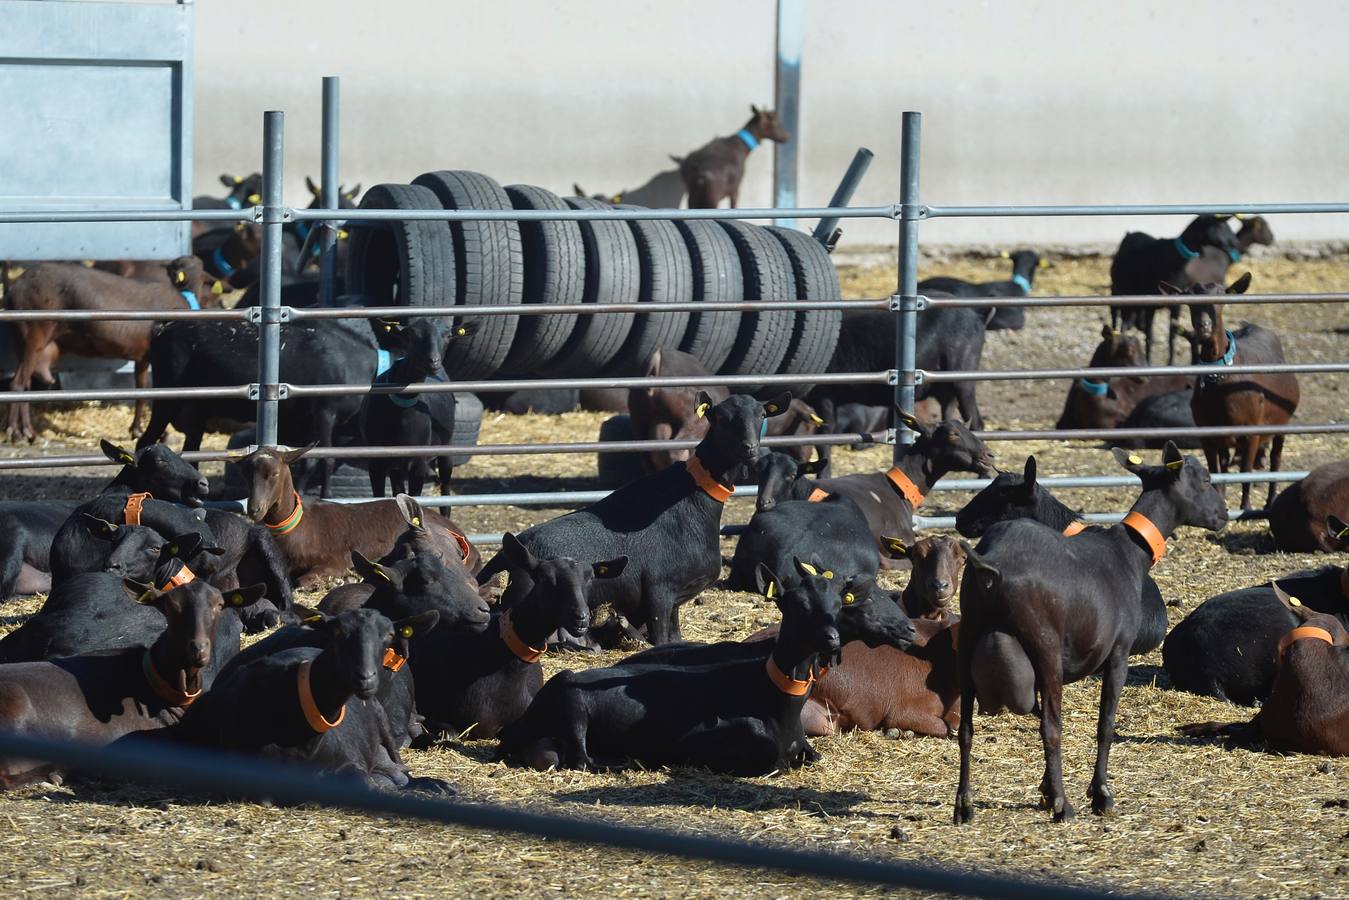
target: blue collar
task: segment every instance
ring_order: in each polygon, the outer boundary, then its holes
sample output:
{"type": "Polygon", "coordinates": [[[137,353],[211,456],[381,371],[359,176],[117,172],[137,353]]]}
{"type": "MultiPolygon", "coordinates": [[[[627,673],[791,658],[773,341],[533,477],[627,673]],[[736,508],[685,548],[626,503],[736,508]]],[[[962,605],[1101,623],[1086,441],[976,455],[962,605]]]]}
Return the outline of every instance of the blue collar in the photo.
{"type": "Polygon", "coordinates": [[[396,406],[403,408],[412,408],[419,402],[420,394],[390,394],[385,396],[396,406]]]}
{"type": "Polygon", "coordinates": [[[226,198],[226,203],[231,209],[238,210],[242,208],[242,204],[238,198],[232,195],[231,195],[226,198]]]}
{"type": "MultiPolygon", "coordinates": [[[[374,384],[388,383],[388,375],[391,370],[395,360],[390,351],[380,348],[377,352],[377,369],[374,384]]],[[[402,408],[410,408],[416,405],[420,398],[418,394],[390,394],[385,395],[393,404],[402,408]]]]}
{"type": "Polygon", "coordinates": [[[187,290],[181,290],[179,293],[184,299],[191,310],[200,310],[201,308],[194,292],[187,290]]]}
{"type": "Polygon", "coordinates": [[[237,271],[236,267],[230,264],[223,256],[222,247],[217,246],[212,255],[212,261],[224,278],[229,278],[237,271]]]}
{"type": "Polygon", "coordinates": [[[1196,258],[1200,255],[1199,252],[1192,250],[1185,244],[1180,236],[1173,240],[1173,245],[1177,252],[1182,258],[1187,260],[1196,258]]]}
{"type": "Polygon", "coordinates": [[[1227,252],[1231,261],[1234,263],[1240,262],[1241,255],[1240,251],[1235,249],[1229,249],[1227,252]]]}
{"type": "Polygon", "coordinates": [[[1080,378],[1078,384],[1086,395],[1097,397],[1105,396],[1108,392],[1109,386],[1108,382],[1097,383],[1084,378],[1080,378]]]}
{"type": "Polygon", "coordinates": [[[759,144],[759,140],[751,133],[747,129],[743,128],[737,132],[735,136],[741,140],[751,152],[756,149],[759,144]]]}
{"type": "Polygon", "coordinates": [[[760,432],[760,438],[767,436],[768,430],[768,421],[766,417],[761,423],[760,432]]]}
{"type": "Polygon", "coordinates": [[[391,368],[393,363],[393,359],[390,351],[383,349],[377,349],[377,362],[376,379],[378,380],[388,373],[391,368]]]}
{"type": "Polygon", "coordinates": [[[1026,294],[1030,294],[1032,290],[1031,282],[1024,276],[1014,272],[1010,280],[1022,289],[1026,294]]]}
{"type": "MultiPolygon", "coordinates": [[[[1237,344],[1234,334],[1229,330],[1224,330],[1229,342],[1227,350],[1220,360],[1213,361],[1213,364],[1218,364],[1226,367],[1233,365],[1237,344]]],[[[1201,377],[1201,384],[1214,385],[1221,383],[1225,376],[1218,373],[1209,373],[1201,377]]]]}

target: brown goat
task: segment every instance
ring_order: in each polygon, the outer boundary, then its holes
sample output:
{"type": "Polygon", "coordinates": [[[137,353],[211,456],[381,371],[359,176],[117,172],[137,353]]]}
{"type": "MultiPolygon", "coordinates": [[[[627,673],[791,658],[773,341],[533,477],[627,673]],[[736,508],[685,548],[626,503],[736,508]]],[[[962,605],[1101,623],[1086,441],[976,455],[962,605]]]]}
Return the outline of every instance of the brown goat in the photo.
{"type": "Polygon", "coordinates": [[[906,613],[912,620],[925,619],[940,620],[951,614],[950,605],[955,597],[969,549],[965,542],[951,537],[936,536],[922,539],[907,548],[898,538],[885,538],[892,555],[906,557],[912,562],[912,572],[908,582],[900,596],[900,602],[906,613]]]}
{"type": "MultiPolygon", "coordinates": [[[[1182,390],[1193,381],[1189,376],[1127,376],[1106,379],[1087,377],[1072,382],[1057,429],[1084,429],[1117,428],[1123,424],[1138,403],[1148,396],[1182,390]]],[[[1094,352],[1089,364],[1091,368],[1106,367],[1144,366],[1146,362],[1142,346],[1137,338],[1103,325],[1102,340],[1094,352]]]]}
{"type": "MultiPolygon", "coordinates": [[[[707,434],[708,422],[699,412],[698,393],[705,390],[714,406],[728,398],[730,391],[718,385],[705,388],[686,387],[634,388],[628,391],[628,410],[633,438],[637,440],[700,440],[707,434]]],[[[712,376],[711,372],[695,357],[682,351],[658,348],[649,356],[643,377],[678,376],[712,376]]],[[[638,455],[646,472],[660,471],[675,462],[688,460],[692,449],[646,451],[638,455]]]]}
{"type": "MultiPolygon", "coordinates": [[[[291,580],[303,587],[315,583],[320,577],[340,575],[349,569],[352,550],[370,559],[380,559],[391,552],[408,530],[409,523],[398,500],[379,500],[357,504],[341,504],[315,499],[304,505],[295,489],[289,467],[313,447],[277,452],[262,447],[238,460],[240,473],[249,487],[247,514],[252,520],[262,522],[272,534],[287,563],[291,580]]],[[[481,555],[464,537],[462,530],[449,518],[434,512],[424,512],[419,527],[436,535],[443,542],[457,546],[460,563],[474,574],[481,568],[481,555]]]]}
{"type": "MultiPolygon", "coordinates": [[[[219,307],[219,296],[211,290],[214,283],[196,257],[185,256],[166,264],[167,280],[125,278],[78,264],[43,263],[25,271],[5,296],[6,309],[28,311],[181,309],[191,305],[185,296],[190,292],[201,307],[219,307]]],[[[136,388],[148,388],[149,347],[153,322],[149,321],[21,321],[14,324],[22,354],[9,390],[28,391],[35,375],[48,385],[55,383],[52,368],[62,352],[94,357],[133,360],[136,388]]],[[[10,404],[7,437],[32,440],[35,436],[27,403],[10,404]]],[[[132,436],[141,435],[147,402],[137,400],[131,428],[132,436]]]]}
{"type": "Polygon", "coordinates": [[[1328,529],[1327,520],[1331,517],[1349,520],[1349,459],[1326,464],[1310,472],[1305,480],[1290,485],[1277,495],[1269,509],[1269,524],[1278,549],[1287,552],[1335,552],[1343,547],[1348,534],[1342,536],[1328,529]]]}
{"type": "Polygon", "coordinates": [[[677,162],[688,193],[688,205],[689,209],[716,208],[724,198],[729,198],[731,208],[738,206],[738,196],[748,155],[765,139],[784,143],[791,139],[775,112],[760,109],[751,104],[752,117],[736,135],[715,138],[677,162]]]}
{"type": "MultiPolygon", "coordinates": [[[[265,593],[263,584],[229,592],[227,597],[203,580],[197,579],[161,592],[152,585],[126,580],[126,589],[142,603],[156,607],[167,619],[167,629],[149,646],[51,661],[13,663],[0,666],[0,730],[30,737],[105,745],[129,733],[162,728],[177,723],[183,711],[202,693],[201,670],[211,661],[215,625],[226,604],[241,608],[256,602],[265,593]]],[[[32,760],[0,758],[0,790],[48,779],[57,769],[53,764],[32,760]]]]}
{"type": "MultiPolygon", "coordinates": [[[[1235,426],[1284,425],[1292,418],[1301,397],[1297,377],[1292,374],[1259,374],[1232,376],[1218,374],[1199,377],[1191,403],[1196,426],[1235,426]]],[[[1282,364],[1286,359],[1277,333],[1247,322],[1235,331],[1225,329],[1221,304],[1191,299],[1190,308],[1198,363],[1232,365],[1282,364]]],[[[1268,435],[1244,435],[1240,436],[1205,436],[1201,440],[1210,472],[1225,472],[1229,467],[1233,447],[1242,473],[1255,470],[1268,435]]],[[[1244,293],[1252,282],[1249,271],[1226,289],[1215,283],[1193,286],[1188,294],[1206,296],[1244,293]]],[[[1268,464],[1271,472],[1278,471],[1285,436],[1273,435],[1268,464]]],[[[1242,484],[1242,509],[1250,509],[1250,483],[1242,484]]],[[[1183,293],[1176,287],[1163,283],[1164,293],[1183,293]]],[[[1275,487],[1271,482],[1267,503],[1273,499],[1275,487]]]]}

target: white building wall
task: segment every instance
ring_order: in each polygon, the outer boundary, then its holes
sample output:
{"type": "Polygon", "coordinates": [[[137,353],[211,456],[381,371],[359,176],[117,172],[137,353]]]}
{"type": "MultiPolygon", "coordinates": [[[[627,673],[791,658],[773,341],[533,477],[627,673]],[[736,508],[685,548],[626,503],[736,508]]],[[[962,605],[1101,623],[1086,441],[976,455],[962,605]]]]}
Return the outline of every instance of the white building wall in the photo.
{"type": "MultiPolygon", "coordinates": [[[[924,111],[923,196],[930,203],[1340,200],[1349,198],[1349,53],[1343,52],[1349,5],[1318,0],[1132,0],[1127,4],[1072,0],[893,2],[878,0],[808,0],[802,70],[801,203],[823,204],[857,146],[869,146],[877,156],[856,203],[894,203],[898,189],[899,115],[905,108],[924,111]]],[[[467,168],[568,193],[574,180],[592,192],[631,188],[668,164],[666,154],[684,152],[743,125],[750,103],[772,103],[774,0],[655,2],[651,0],[321,2],[314,0],[198,0],[195,165],[197,191],[217,193],[216,175],[259,168],[262,110],[286,110],[288,197],[307,203],[302,176],[319,172],[320,76],[342,75],[342,173],[345,182],[407,181],[430,168],[467,168]]],[[[1094,242],[1115,240],[1128,226],[1175,233],[1176,220],[1035,219],[946,221],[923,226],[924,242],[1094,242]]],[[[1349,218],[1307,216],[1276,219],[1280,239],[1344,237],[1349,218]]],[[[741,205],[767,205],[771,197],[771,152],[752,154],[741,205]]],[[[846,242],[894,242],[893,223],[845,223],[846,242]]]]}

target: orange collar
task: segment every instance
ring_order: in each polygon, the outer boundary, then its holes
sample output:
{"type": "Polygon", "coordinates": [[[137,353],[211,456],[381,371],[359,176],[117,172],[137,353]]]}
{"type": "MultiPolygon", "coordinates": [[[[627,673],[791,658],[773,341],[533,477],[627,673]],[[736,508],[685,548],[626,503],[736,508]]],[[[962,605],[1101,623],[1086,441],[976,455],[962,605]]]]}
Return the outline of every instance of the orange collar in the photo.
{"type": "Polygon", "coordinates": [[[189,707],[204,691],[200,688],[194,692],[181,691],[175,688],[159,675],[153,664],[151,656],[151,651],[148,647],[142,658],[142,671],[149,685],[157,696],[174,706],[185,708],[189,707]]]}
{"type": "Polygon", "coordinates": [[[142,508],[145,500],[152,499],[152,495],[147,492],[129,494],[124,509],[124,520],[127,525],[140,525],[142,508]]]}
{"type": "Polygon", "coordinates": [[[810,502],[819,502],[830,496],[830,493],[819,487],[814,487],[807,499],[810,502]]]}
{"type": "Polygon", "coordinates": [[[467,564],[471,551],[471,545],[465,535],[453,529],[449,529],[451,537],[454,539],[460,550],[461,554],[461,561],[467,564]]]}
{"type": "Polygon", "coordinates": [[[158,588],[160,592],[165,592],[189,583],[195,580],[196,576],[184,562],[178,572],[168,579],[158,588]]]}
{"type": "Polygon", "coordinates": [[[513,627],[510,610],[505,610],[498,618],[498,631],[502,640],[515,656],[525,663],[535,663],[546,653],[546,645],[541,648],[531,647],[520,638],[513,627]]]}
{"type": "Polygon", "coordinates": [[[1148,546],[1152,555],[1152,561],[1154,565],[1162,559],[1166,551],[1166,540],[1152,521],[1142,514],[1136,511],[1130,511],[1122,521],[1123,525],[1142,538],[1148,546]]]}
{"type": "Polygon", "coordinates": [[[407,658],[398,653],[391,647],[386,649],[382,664],[384,668],[396,673],[407,663],[407,658]]]}
{"type": "Polygon", "coordinates": [[[782,671],[770,654],[766,667],[766,671],[770,680],[780,691],[791,696],[798,697],[805,696],[809,691],[812,684],[816,679],[813,673],[805,680],[797,680],[782,671]]]}
{"type": "Polygon", "coordinates": [[[336,719],[331,722],[325,719],[317,706],[310,684],[310,672],[312,665],[312,658],[301,663],[297,670],[297,682],[300,705],[306,721],[312,730],[319,734],[323,734],[338,726],[344,721],[346,709],[344,704],[340,710],[336,719]]]}
{"type": "Polygon", "coordinates": [[[1085,530],[1086,524],[1079,520],[1074,520],[1065,527],[1062,534],[1067,537],[1073,536],[1085,530]]]}
{"type": "Polygon", "coordinates": [[[1294,629],[1280,639],[1277,649],[1277,660],[1282,662],[1285,653],[1292,644],[1302,639],[1313,639],[1322,641],[1329,645],[1333,646],[1334,642],[1331,633],[1325,629],[1315,626],[1307,626],[1303,625],[1294,629]]]}
{"type": "Polygon", "coordinates": [[[924,494],[908,476],[896,466],[892,466],[885,474],[898,491],[907,499],[911,506],[916,509],[923,502],[924,494]]]}
{"type": "Polygon", "coordinates": [[[281,522],[276,524],[264,523],[266,528],[274,535],[281,535],[286,534],[294,530],[303,518],[304,510],[301,498],[297,491],[293,490],[295,506],[291,513],[281,522]]]}
{"type": "Polygon", "coordinates": [[[686,469],[698,487],[710,497],[720,503],[725,503],[733,494],[734,488],[720,483],[707,471],[695,453],[686,462],[686,469]]]}

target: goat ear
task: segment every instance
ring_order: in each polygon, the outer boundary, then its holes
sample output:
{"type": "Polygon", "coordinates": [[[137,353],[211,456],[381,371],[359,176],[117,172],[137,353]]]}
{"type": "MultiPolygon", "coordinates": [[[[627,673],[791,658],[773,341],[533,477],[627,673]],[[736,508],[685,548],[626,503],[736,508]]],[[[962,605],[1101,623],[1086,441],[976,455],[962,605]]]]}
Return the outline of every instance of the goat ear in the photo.
{"type": "Polygon", "coordinates": [[[1329,535],[1335,539],[1341,541],[1349,541],[1349,524],[1334,515],[1329,515],[1326,520],[1326,525],[1329,535]]]}
{"type": "Polygon", "coordinates": [[[511,564],[519,568],[530,570],[534,569],[538,564],[538,560],[532,553],[518,538],[514,533],[507,532],[502,535],[502,549],[511,564]]]}
{"type": "Polygon", "coordinates": [[[710,409],[715,405],[711,396],[705,391],[699,390],[696,395],[696,412],[699,417],[705,417],[710,409]]]}
{"type": "Polygon", "coordinates": [[[1249,289],[1252,279],[1252,273],[1248,271],[1245,273],[1228,287],[1226,289],[1226,294],[1244,294],[1249,289]]]}
{"type": "Polygon", "coordinates": [[[755,104],[751,104],[750,107],[752,114],[757,117],[763,113],[755,104]]]}
{"type": "Polygon", "coordinates": [[[931,429],[922,423],[914,416],[896,406],[895,410],[897,421],[909,429],[924,437],[930,437],[931,433],[931,429]]]}
{"type": "Polygon", "coordinates": [[[347,198],[350,201],[354,202],[355,198],[360,194],[362,183],[358,182],[348,191],[339,190],[340,195],[347,198]]]}
{"type": "Polygon", "coordinates": [[[792,400],[792,396],[790,392],[784,392],[763,403],[763,408],[766,415],[771,416],[776,416],[785,413],[790,407],[792,400]]]}
{"type": "Polygon", "coordinates": [[[416,615],[397,620],[393,623],[395,635],[403,639],[409,639],[418,635],[424,635],[434,628],[439,621],[440,613],[436,610],[429,610],[416,615]]]}
{"type": "Polygon", "coordinates": [[[318,186],[314,182],[310,176],[305,176],[305,183],[306,187],[315,198],[319,197],[321,192],[318,186]]]}
{"type": "Polygon", "coordinates": [[[755,582],[757,590],[766,597],[776,601],[780,600],[783,593],[782,587],[778,578],[764,562],[757,562],[755,569],[755,582]]]}
{"type": "Polygon", "coordinates": [[[171,559],[176,558],[186,563],[192,557],[198,553],[203,542],[201,534],[194,532],[189,532],[173,538],[160,547],[160,559],[166,562],[171,559]]]}
{"type": "Polygon", "coordinates": [[[423,510],[414,498],[401,492],[395,498],[395,503],[406,523],[411,527],[421,530],[426,530],[423,510]]]}
{"type": "Polygon", "coordinates": [[[308,607],[296,602],[291,603],[291,612],[301,624],[316,628],[324,626],[330,619],[328,615],[314,608],[308,607]]]}
{"type": "Polygon", "coordinates": [[[797,463],[796,472],[798,478],[808,475],[818,474],[824,461],[816,459],[797,463]]]}
{"type": "Polygon", "coordinates": [[[1187,293],[1184,289],[1164,280],[1163,280],[1158,282],[1158,289],[1160,293],[1174,295],[1187,293]]]}
{"type": "Polygon", "coordinates": [[[1301,621],[1306,621],[1317,613],[1306,606],[1296,597],[1289,594],[1278,585],[1277,581],[1271,580],[1270,585],[1279,601],[1301,621]]]}
{"type": "Polygon", "coordinates": [[[908,554],[908,549],[901,539],[896,537],[882,536],[881,540],[892,558],[907,558],[908,554]]]}
{"type": "Polygon", "coordinates": [[[114,444],[104,438],[100,443],[100,447],[105,456],[110,460],[125,465],[135,465],[136,460],[133,454],[119,446],[114,444]]]}
{"type": "Polygon", "coordinates": [[[967,561],[966,576],[974,578],[976,583],[985,591],[995,591],[1001,583],[1002,578],[1000,570],[984,561],[978,554],[971,550],[967,552],[967,561]]]}
{"type": "Polygon", "coordinates": [[[1037,477],[1037,463],[1034,455],[1029,455],[1025,462],[1023,472],[1023,484],[1028,492],[1033,492],[1037,477]]]}
{"type": "Polygon", "coordinates": [[[661,348],[657,347],[651,354],[648,360],[645,372],[645,377],[654,377],[659,376],[662,359],[661,348]]]}
{"type": "Polygon", "coordinates": [[[147,605],[153,605],[161,594],[153,584],[140,582],[126,577],[123,581],[123,587],[136,602],[147,605]]]}
{"type": "Polygon", "coordinates": [[[573,196],[578,197],[583,197],[587,196],[585,192],[581,186],[577,183],[573,182],[573,196]]]}
{"type": "Polygon", "coordinates": [[[282,451],[279,455],[280,459],[287,465],[292,464],[298,460],[317,446],[317,441],[303,448],[298,448],[282,451]]]}
{"type": "Polygon", "coordinates": [[[1184,458],[1176,444],[1172,441],[1168,440],[1164,446],[1163,455],[1163,464],[1168,471],[1178,475],[1184,464],[1184,458]]]}
{"type": "Polygon", "coordinates": [[[251,606],[264,598],[266,593],[266,584],[259,583],[246,587],[222,592],[226,606],[237,609],[241,609],[251,606]]]}
{"type": "Polygon", "coordinates": [[[1214,218],[1219,221],[1225,221],[1232,218],[1232,214],[1215,214],[1214,218]]]}
{"type": "Polygon", "coordinates": [[[596,578],[615,578],[622,574],[628,562],[628,557],[625,555],[607,561],[599,562],[593,564],[593,571],[596,578]]]}
{"type": "Polygon", "coordinates": [[[393,570],[378,563],[370,560],[357,550],[351,550],[351,557],[353,568],[363,580],[372,585],[378,585],[385,582],[398,586],[399,582],[393,570]]]}
{"type": "Polygon", "coordinates": [[[1144,465],[1144,460],[1140,455],[1123,449],[1118,447],[1113,447],[1112,452],[1115,458],[1120,465],[1131,472],[1135,472],[1144,465]]]}
{"type": "Polygon", "coordinates": [[[229,188],[233,188],[242,183],[243,179],[241,177],[228,174],[221,174],[219,178],[222,185],[229,188]]]}
{"type": "Polygon", "coordinates": [[[955,542],[957,546],[957,550],[962,558],[962,559],[967,560],[973,555],[974,551],[967,541],[958,539],[955,542]]]}
{"type": "Polygon", "coordinates": [[[110,537],[115,534],[119,526],[115,523],[103,519],[88,513],[80,513],[80,522],[90,534],[100,537],[110,537]]]}

